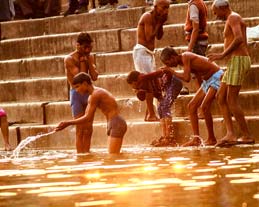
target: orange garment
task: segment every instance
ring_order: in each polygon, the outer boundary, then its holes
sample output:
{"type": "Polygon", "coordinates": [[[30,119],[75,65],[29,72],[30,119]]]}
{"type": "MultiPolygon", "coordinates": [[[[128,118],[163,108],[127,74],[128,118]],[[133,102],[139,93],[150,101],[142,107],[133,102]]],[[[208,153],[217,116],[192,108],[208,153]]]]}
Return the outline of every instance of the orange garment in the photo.
{"type": "Polygon", "coordinates": [[[186,33],[186,40],[189,41],[190,41],[192,29],[193,29],[192,25],[192,21],[190,19],[190,6],[194,4],[198,9],[199,11],[199,33],[198,40],[204,40],[208,39],[208,33],[206,32],[207,20],[208,12],[207,7],[203,0],[193,0],[188,3],[187,17],[186,15],[185,29],[184,27],[184,29],[186,33]]]}

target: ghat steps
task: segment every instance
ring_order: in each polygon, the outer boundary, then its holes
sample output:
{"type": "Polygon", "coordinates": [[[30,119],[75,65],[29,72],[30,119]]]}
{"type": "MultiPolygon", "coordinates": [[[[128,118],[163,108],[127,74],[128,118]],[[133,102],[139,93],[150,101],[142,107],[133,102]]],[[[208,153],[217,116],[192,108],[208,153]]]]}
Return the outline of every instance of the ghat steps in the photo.
{"type": "MultiPolygon", "coordinates": [[[[108,89],[116,96],[123,115],[128,121],[128,131],[125,137],[124,144],[149,144],[152,140],[160,135],[159,123],[153,123],[143,122],[145,103],[138,101],[125,81],[126,76],[129,71],[133,70],[132,49],[135,44],[136,26],[139,18],[143,12],[150,9],[150,7],[135,7],[129,9],[89,14],[73,15],[66,17],[54,17],[42,19],[13,21],[1,23],[2,32],[0,46],[0,104],[8,113],[9,121],[15,123],[10,129],[11,144],[15,146],[20,140],[32,135],[50,131],[59,121],[71,118],[68,93],[69,89],[67,84],[63,62],[64,55],[72,51],[75,46],[75,40],[79,32],[83,30],[89,31],[94,39],[94,52],[96,56],[96,65],[101,74],[99,80],[94,84],[108,89]]],[[[258,103],[259,92],[258,63],[259,59],[258,55],[259,41],[249,42],[249,49],[251,54],[253,66],[246,78],[240,97],[241,104],[244,108],[251,133],[258,139],[259,133],[256,127],[259,123],[258,116],[259,112],[258,103]]],[[[170,7],[169,19],[164,27],[165,35],[161,41],[157,41],[156,58],[158,66],[162,66],[159,57],[162,47],[174,44],[178,51],[186,51],[186,43],[183,36],[183,27],[186,11],[186,4],[177,4],[170,7]]],[[[196,89],[192,81],[186,85],[190,91],[190,95],[184,95],[179,97],[173,107],[175,135],[179,138],[179,142],[184,142],[191,133],[190,122],[185,119],[188,113],[187,106],[188,102],[193,96],[196,89]]],[[[65,147],[74,148],[75,127],[69,127],[68,129],[32,143],[32,147],[56,148],[65,147]]],[[[240,13],[245,19],[248,26],[254,26],[259,24],[258,7],[252,0],[239,2],[238,0],[233,0],[231,3],[234,10],[240,13]]],[[[210,48],[208,52],[223,51],[222,43],[223,39],[222,35],[223,23],[215,20],[210,11],[208,25],[210,48]]],[[[92,146],[106,146],[106,122],[103,115],[98,111],[95,118],[94,131],[92,142],[92,146]]],[[[215,102],[212,108],[214,118],[216,137],[223,137],[225,129],[220,111],[215,102]]],[[[200,120],[201,137],[207,138],[204,120],[200,120]]],[[[226,64],[225,60],[218,62],[223,68],[226,64]]],[[[210,0],[207,6],[211,7],[210,0]]]]}

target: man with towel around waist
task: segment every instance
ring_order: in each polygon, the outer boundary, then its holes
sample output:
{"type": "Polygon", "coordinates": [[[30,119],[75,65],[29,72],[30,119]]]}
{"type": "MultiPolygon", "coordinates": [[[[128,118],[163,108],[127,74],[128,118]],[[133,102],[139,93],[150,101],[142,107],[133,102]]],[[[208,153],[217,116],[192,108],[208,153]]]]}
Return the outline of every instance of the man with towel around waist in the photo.
{"type": "MultiPolygon", "coordinates": [[[[135,69],[136,70],[142,73],[148,73],[156,71],[154,53],[155,43],[155,39],[161,40],[163,33],[163,25],[167,19],[170,4],[170,0],[155,0],[153,6],[154,6],[152,10],[144,13],[141,17],[138,23],[137,32],[137,43],[133,50],[133,57],[135,69]]],[[[146,96],[147,111],[146,114],[145,121],[157,121],[159,120],[155,113],[153,105],[153,94],[149,92],[146,96]]]]}

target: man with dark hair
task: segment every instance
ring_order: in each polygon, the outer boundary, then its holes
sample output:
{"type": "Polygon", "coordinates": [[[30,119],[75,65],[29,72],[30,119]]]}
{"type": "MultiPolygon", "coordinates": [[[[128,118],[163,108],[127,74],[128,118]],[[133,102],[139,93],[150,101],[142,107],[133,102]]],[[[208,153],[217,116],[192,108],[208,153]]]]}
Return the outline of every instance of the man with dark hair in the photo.
{"type": "MultiPolygon", "coordinates": [[[[76,91],[82,95],[87,94],[89,95],[88,105],[87,106],[84,114],[80,117],[76,119],[62,122],[57,126],[55,130],[58,131],[63,129],[70,125],[80,125],[84,123],[93,124],[94,115],[97,108],[101,110],[105,116],[107,121],[108,149],[109,153],[120,153],[121,148],[124,135],[127,130],[127,125],[125,121],[119,114],[119,110],[118,105],[114,97],[111,93],[104,89],[99,87],[95,87],[92,83],[90,76],[84,72],[81,72],[73,77],[73,84],[76,91]]],[[[90,146],[91,136],[87,141],[80,143],[81,147],[81,148],[85,149],[83,153],[89,152],[90,146]]]]}
{"type": "MultiPolygon", "coordinates": [[[[170,4],[169,0],[154,0],[154,8],[150,11],[145,12],[141,17],[138,23],[137,32],[137,43],[133,50],[133,58],[134,62],[135,70],[145,74],[152,72],[156,70],[154,54],[155,43],[155,39],[160,40],[163,35],[163,25],[167,19],[170,4]]],[[[153,103],[153,97],[152,93],[147,93],[146,96],[147,111],[145,121],[157,121],[158,119],[155,113],[153,103]]]]}
{"type": "MultiPolygon", "coordinates": [[[[95,64],[95,57],[91,54],[92,48],[92,38],[87,32],[83,32],[78,35],[76,46],[76,50],[71,53],[65,57],[64,61],[66,72],[68,82],[70,86],[70,99],[72,114],[75,119],[83,115],[88,102],[88,94],[79,94],[75,89],[73,84],[73,80],[74,76],[80,72],[88,73],[93,81],[97,80],[98,74],[95,64]]],[[[82,124],[78,124],[76,127],[76,140],[77,152],[80,153],[86,152],[90,149],[87,148],[92,134],[92,123],[87,122],[82,124]]]]}
{"type": "Polygon", "coordinates": [[[195,76],[199,76],[203,81],[200,87],[188,105],[190,117],[191,125],[193,130],[193,134],[190,141],[186,142],[183,146],[198,146],[203,143],[199,135],[199,130],[198,115],[197,111],[200,106],[204,115],[206,126],[207,126],[208,136],[207,140],[205,141],[205,145],[213,145],[217,142],[214,134],[213,125],[213,121],[211,113],[210,108],[220,84],[220,79],[223,73],[219,66],[214,63],[208,61],[208,58],[196,54],[191,52],[185,52],[180,55],[178,55],[172,47],[166,47],[161,53],[160,59],[166,66],[161,68],[161,69],[169,71],[174,75],[180,79],[187,82],[191,81],[191,74],[192,72],[195,76]],[[178,65],[183,66],[183,71],[175,71],[170,67],[175,67],[178,65]]]}
{"type": "Polygon", "coordinates": [[[229,4],[228,0],[215,0],[213,3],[212,8],[215,15],[220,19],[226,21],[224,32],[224,50],[222,53],[212,54],[208,55],[210,61],[219,60],[225,58],[229,59],[226,71],[222,79],[220,88],[218,94],[218,99],[219,105],[223,114],[224,119],[227,131],[226,135],[218,142],[218,146],[221,146],[237,144],[253,144],[255,141],[250,135],[247,124],[245,119],[244,114],[238,100],[239,93],[241,89],[242,83],[246,74],[250,70],[251,62],[248,49],[246,31],[246,26],[244,21],[240,15],[232,11],[229,4]],[[236,135],[235,135],[232,121],[231,114],[234,116],[241,131],[242,135],[238,140],[236,135]]]}

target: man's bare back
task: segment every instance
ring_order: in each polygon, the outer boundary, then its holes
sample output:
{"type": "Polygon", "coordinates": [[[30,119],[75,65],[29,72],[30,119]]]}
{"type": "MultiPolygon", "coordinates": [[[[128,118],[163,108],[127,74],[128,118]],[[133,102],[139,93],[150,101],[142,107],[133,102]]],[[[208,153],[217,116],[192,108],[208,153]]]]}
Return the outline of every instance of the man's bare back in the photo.
{"type": "Polygon", "coordinates": [[[198,55],[194,53],[189,52],[186,52],[182,53],[182,59],[184,70],[190,70],[190,72],[195,74],[199,76],[203,79],[206,80],[210,78],[214,73],[220,69],[215,63],[211,62],[208,61],[208,58],[198,55]]]}
{"type": "Polygon", "coordinates": [[[96,87],[94,87],[94,89],[92,93],[91,93],[89,97],[88,104],[86,111],[86,114],[88,114],[88,108],[99,108],[106,117],[108,121],[109,120],[113,117],[118,115],[119,113],[118,105],[117,104],[115,99],[111,93],[106,90],[102,88],[96,87]]]}

